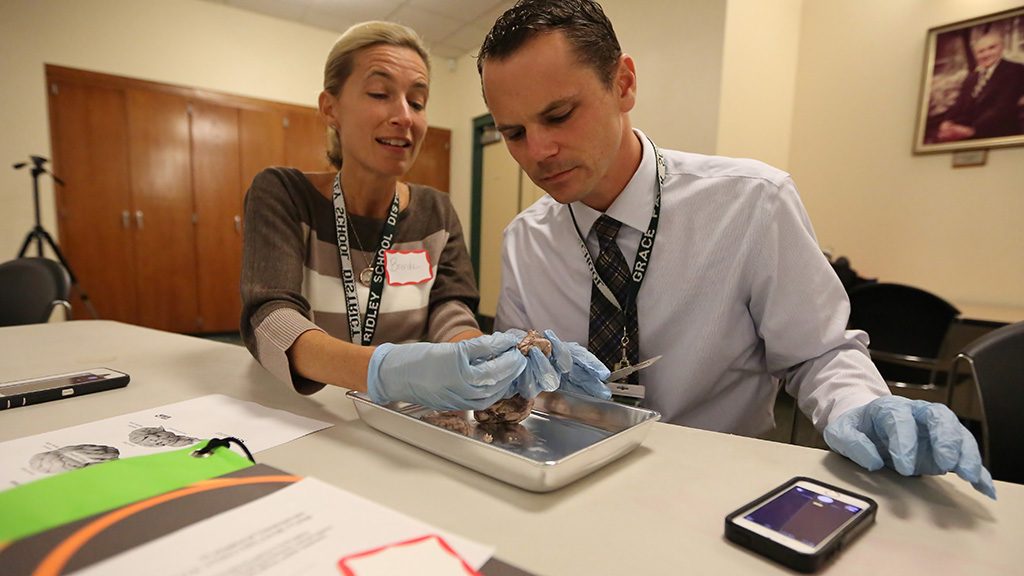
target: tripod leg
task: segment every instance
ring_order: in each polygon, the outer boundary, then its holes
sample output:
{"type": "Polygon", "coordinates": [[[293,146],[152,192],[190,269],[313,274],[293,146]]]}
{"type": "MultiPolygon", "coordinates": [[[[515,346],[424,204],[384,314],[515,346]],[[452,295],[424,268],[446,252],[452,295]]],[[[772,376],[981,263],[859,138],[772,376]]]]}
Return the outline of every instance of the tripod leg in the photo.
{"type": "Polygon", "coordinates": [[[58,260],[63,266],[67,270],[72,287],[77,291],[83,303],[91,315],[95,319],[100,319],[92,303],[84,289],[79,285],[76,276],[59,247],[48,232],[44,229],[40,228],[37,232],[41,236],[40,243],[43,238],[56,255],[58,260]]]}
{"type": "Polygon", "coordinates": [[[18,258],[23,258],[27,252],[30,244],[32,240],[36,237],[37,232],[34,229],[28,233],[25,238],[18,253],[18,258]]]}

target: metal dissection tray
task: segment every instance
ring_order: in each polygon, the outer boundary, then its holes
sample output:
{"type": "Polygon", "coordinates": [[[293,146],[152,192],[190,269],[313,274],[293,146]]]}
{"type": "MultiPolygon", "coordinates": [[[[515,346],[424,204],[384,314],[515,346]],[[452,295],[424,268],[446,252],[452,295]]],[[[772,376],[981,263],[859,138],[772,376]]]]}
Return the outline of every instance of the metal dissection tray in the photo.
{"type": "Polygon", "coordinates": [[[476,423],[470,411],[443,414],[460,420],[456,431],[428,422],[443,413],[419,405],[399,402],[382,405],[374,404],[366,393],[351,391],[346,394],[352,399],[361,419],[375,429],[437,455],[497,479],[533,492],[548,492],[564,486],[627,454],[643,442],[652,424],[660,419],[659,412],[561,392],[542,393],[536,400],[530,415],[518,425],[490,426],[476,423]]]}

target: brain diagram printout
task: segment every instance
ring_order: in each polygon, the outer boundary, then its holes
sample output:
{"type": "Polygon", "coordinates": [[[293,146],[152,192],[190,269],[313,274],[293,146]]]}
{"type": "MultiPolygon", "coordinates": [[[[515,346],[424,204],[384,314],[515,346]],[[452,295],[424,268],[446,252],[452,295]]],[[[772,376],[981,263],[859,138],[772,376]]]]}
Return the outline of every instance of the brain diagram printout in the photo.
{"type": "Polygon", "coordinates": [[[330,426],[330,424],[222,395],[215,394],[41,434],[0,442],[0,490],[56,474],[122,458],[152,454],[189,447],[210,438],[230,436],[241,439],[253,453],[278,445],[330,426]]]}

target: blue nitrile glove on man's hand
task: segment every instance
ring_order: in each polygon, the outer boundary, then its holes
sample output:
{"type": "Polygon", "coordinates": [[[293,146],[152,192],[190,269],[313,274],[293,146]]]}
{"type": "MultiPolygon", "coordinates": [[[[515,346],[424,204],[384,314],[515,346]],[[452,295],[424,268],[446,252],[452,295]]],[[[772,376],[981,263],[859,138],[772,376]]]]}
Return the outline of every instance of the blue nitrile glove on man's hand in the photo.
{"type": "Polygon", "coordinates": [[[545,330],[544,335],[552,344],[552,356],[561,375],[561,389],[603,399],[611,399],[611,392],[604,383],[610,376],[610,370],[585,347],[575,342],[564,342],[558,338],[552,330],[545,330]]]}
{"type": "Polygon", "coordinates": [[[370,398],[375,402],[382,404],[394,401],[407,401],[440,410],[484,409],[514,393],[513,382],[526,369],[527,359],[515,348],[519,340],[510,334],[496,333],[453,343],[381,344],[372,354],[368,370],[367,387],[370,398]]]}
{"type": "Polygon", "coordinates": [[[884,396],[844,413],[824,429],[824,439],[832,449],[871,471],[878,470],[885,464],[903,475],[940,475],[951,471],[972,484],[976,490],[995,500],[996,496],[991,475],[983,466],[975,437],[958,421],[954,413],[945,405],[895,396],[884,396]]]}
{"type": "MultiPolygon", "coordinates": [[[[610,398],[611,394],[604,382],[611,374],[603,363],[584,347],[574,342],[564,342],[558,338],[552,330],[544,330],[543,335],[552,345],[551,357],[546,357],[536,348],[531,349],[527,368],[517,382],[516,389],[519,394],[529,399],[544,391],[560,389],[604,399],[610,398]]],[[[512,329],[506,332],[522,339],[525,335],[524,331],[512,329]]]]}

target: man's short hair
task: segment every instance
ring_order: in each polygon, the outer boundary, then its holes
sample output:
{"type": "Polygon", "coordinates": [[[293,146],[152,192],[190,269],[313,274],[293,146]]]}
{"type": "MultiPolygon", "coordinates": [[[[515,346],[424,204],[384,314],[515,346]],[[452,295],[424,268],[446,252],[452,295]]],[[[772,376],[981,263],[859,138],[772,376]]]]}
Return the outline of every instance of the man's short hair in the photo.
{"type": "Polygon", "coordinates": [[[1001,47],[1005,47],[1004,39],[1002,34],[996,31],[989,31],[973,39],[970,44],[971,44],[972,50],[978,44],[987,38],[994,39],[1001,47]]]}
{"type": "Polygon", "coordinates": [[[511,56],[529,40],[539,35],[558,31],[562,32],[573,47],[580,62],[592,68],[607,87],[612,87],[618,62],[622,52],[612,25],[597,2],[590,0],[521,0],[498,18],[484,40],[477,58],[478,72],[482,75],[483,62],[487,59],[502,60],[511,56]]]}

